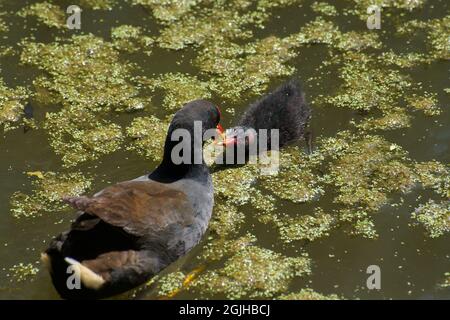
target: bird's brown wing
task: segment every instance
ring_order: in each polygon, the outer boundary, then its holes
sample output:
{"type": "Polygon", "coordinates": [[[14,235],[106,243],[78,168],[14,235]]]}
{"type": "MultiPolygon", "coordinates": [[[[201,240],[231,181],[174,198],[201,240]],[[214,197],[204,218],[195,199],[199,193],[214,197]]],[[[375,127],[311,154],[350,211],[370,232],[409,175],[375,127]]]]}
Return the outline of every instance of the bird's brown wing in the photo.
{"type": "MultiPolygon", "coordinates": [[[[187,226],[192,224],[194,215],[192,206],[188,200],[185,193],[168,185],[152,181],[127,181],[106,188],[97,195],[91,198],[85,197],[75,197],[64,199],[74,207],[82,211],[86,214],[97,217],[107,223],[114,226],[122,228],[128,233],[137,236],[142,236],[151,233],[162,231],[168,226],[175,223],[181,226],[187,226]]],[[[95,220],[90,222],[90,219],[79,219],[74,224],[73,229],[82,228],[89,228],[95,225],[95,220]]]]}

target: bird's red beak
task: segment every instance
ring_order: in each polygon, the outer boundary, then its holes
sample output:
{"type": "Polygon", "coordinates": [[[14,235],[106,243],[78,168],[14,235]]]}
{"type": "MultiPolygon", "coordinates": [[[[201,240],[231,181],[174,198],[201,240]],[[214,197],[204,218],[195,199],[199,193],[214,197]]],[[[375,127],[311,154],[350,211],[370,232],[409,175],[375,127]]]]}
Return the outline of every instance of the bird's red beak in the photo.
{"type": "Polygon", "coordinates": [[[223,146],[227,147],[233,145],[237,144],[236,143],[236,137],[233,137],[229,138],[225,137],[222,142],[223,146]]]}

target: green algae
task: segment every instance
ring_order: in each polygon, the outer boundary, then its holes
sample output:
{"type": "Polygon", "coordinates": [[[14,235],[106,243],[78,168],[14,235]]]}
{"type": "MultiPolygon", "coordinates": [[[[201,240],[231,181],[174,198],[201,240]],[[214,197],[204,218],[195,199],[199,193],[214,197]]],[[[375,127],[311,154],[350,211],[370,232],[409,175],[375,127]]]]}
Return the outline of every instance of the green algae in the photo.
{"type": "Polygon", "coordinates": [[[303,215],[296,217],[286,216],[288,217],[278,216],[274,222],[278,229],[280,234],[280,239],[286,243],[298,240],[306,240],[313,241],[319,238],[325,237],[329,235],[329,231],[333,228],[336,220],[332,215],[324,213],[322,209],[318,208],[316,209],[313,215],[303,215]]]}
{"type": "Polygon", "coordinates": [[[392,192],[407,192],[412,188],[415,182],[415,175],[410,166],[405,163],[406,156],[406,152],[397,145],[391,143],[379,136],[364,136],[350,144],[347,150],[342,153],[338,160],[331,165],[327,180],[337,189],[338,193],[335,202],[343,205],[350,206],[362,207],[372,211],[375,211],[388,202],[388,194],[392,192]]]}
{"type": "Polygon", "coordinates": [[[323,192],[320,177],[314,173],[314,168],[308,158],[298,148],[294,148],[288,152],[282,152],[280,155],[280,168],[277,175],[272,175],[262,176],[262,187],[282,199],[291,201],[295,203],[301,203],[317,199],[323,192]]]}
{"type": "Polygon", "coordinates": [[[135,0],[135,2],[147,4],[153,9],[153,14],[157,13],[157,18],[167,26],[161,30],[158,41],[161,47],[169,49],[179,50],[191,45],[202,45],[213,42],[213,43],[241,39],[249,39],[254,35],[250,27],[253,26],[262,27],[263,22],[267,21],[271,16],[271,9],[291,5],[301,1],[295,0],[281,0],[273,1],[261,0],[257,2],[256,7],[254,11],[248,11],[252,2],[239,0],[211,2],[209,6],[205,7],[201,10],[192,11],[188,14],[182,14],[186,11],[190,10],[194,5],[194,1],[185,1],[180,5],[172,6],[172,1],[165,2],[161,4],[151,0],[135,0]],[[165,10],[167,6],[172,10],[165,10]]]}
{"type": "Polygon", "coordinates": [[[361,122],[356,124],[356,127],[366,131],[377,130],[390,130],[401,129],[406,128],[411,126],[411,116],[402,108],[392,108],[383,115],[377,118],[371,117],[366,118],[361,122]]]}
{"type": "Polygon", "coordinates": [[[450,286],[450,272],[446,272],[444,276],[445,277],[444,280],[440,285],[440,287],[445,288],[449,288],[450,286]]]}
{"type": "Polygon", "coordinates": [[[128,53],[141,52],[145,53],[147,55],[151,55],[152,51],[151,48],[154,42],[154,39],[148,36],[144,36],[143,33],[142,28],[134,26],[128,25],[122,25],[111,30],[111,35],[113,42],[114,47],[117,49],[128,53]]]}
{"type": "Polygon", "coordinates": [[[173,293],[178,291],[183,287],[183,283],[185,278],[185,274],[182,272],[177,271],[179,272],[174,272],[164,276],[159,279],[158,280],[157,288],[158,294],[158,296],[165,297],[163,296],[168,296],[170,297],[173,293]]]}
{"type": "Polygon", "coordinates": [[[155,79],[150,79],[146,82],[152,90],[162,89],[164,92],[163,107],[171,111],[177,110],[190,101],[198,99],[207,99],[211,97],[211,94],[207,83],[200,80],[195,76],[179,73],[166,73],[155,79]]]}
{"type": "Polygon", "coordinates": [[[9,272],[7,275],[11,282],[22,282],[33,281],[34,278],[39,271],[39,267],[38,269],[34,264],[30,263],[20,263],[13,266],[8,270],[9,272]]]}
{"type": "Polygon", "coordinates": [[[119,61],[119,53],[114,49],[113,44],[106,42],[101,38],[91,35],[74,35],[67,41],[47,44],[30,42],[24,42],[20,61],[24,64],[36,66],[47,74],[33,80],[35,87],[47,89],[51,99],[50,104],[61,103],[67,105],[79,105],[94,111],[107,111],[111,109],[118,111],[129,111],[141,109],[146,100],[138,97],[139,89],[130,81],[132,65],[119,61]]]}
{"type": "Polygon", "coordinates": [[[252,166],[242,166],[242,167],[214,172],[212,176],[214,185],[215,196],[234,205],[242,205],[250,202],[255,189],[252,186],[256,179],[255,176],[255,168],[252,166]]]}
{"type": "Polygon", "coordinates": [[[15,218],[30,217],[37,217],[49,212],[62,210],[66,207],[61,200],[64,196],[71,196],[80,195],[90,188],[92,180],[85,177],[80,172],[63,173],[47,172],[43,173],[39,172],[37,173],[29,173],[30,176],[36,176],[32,182],[33,190],[29,193],[24,193],[20,191],[15,192],[11,197],[10,201],[11,205],[11,213],[15,218]]]}
{"type": "Polygon", "coordinates": [[[215,232],[218,236],[223,237],[231,235],[236,234],[240,227],[243,223],[245,217],[243,213],[239,211],[237,207],[226,203],[218,203],[214,208],[213,216],[209,224],[209,229],[213,232],[215,232]]]}
{"type": "Polygon", "coordinates": [[[449,167],[439,162],[435,161],[431,161],[427,162],[423,162],[415,164],[415,171],[418,176],[421,183],[424,188],[431,188],[435,190],[439,195],[445,198],[450,198],[450,171],[449,167]]]}
{"type": "Polygon", "coordinates": [[[40,22],[50,27],[59,28],[66,28],[66,17],[64,11],[58,6],[48,2],[42,2],[40,3],[36,3],[28,6],[22,9],[18,14],[22,17],[35,16],[38,20],[40,22]]]}
{"type": "Polygon", "coordinates": [[[324,2],[315,2],[311,5],[311,9],[315,12],[319,13],[326,16],[335,16],[338,14],[336,8],[332,5],[328,3],[324,2]]]}
{"type": "MultiPolygon", "coordinates": [[[[208,242],[205,246],[200,256],[201,259],[208,261],[218,261],[224,258],[235,254],[241,251],[246,247],[254,245],[257,240],[255,236],[249,233],[244,235],[237,238],[229,239],[221,235],[218,237],[209,237],[208,242]]],[[[228,237],[228,234],[224,235],[228,237]]]]}
{"type": "Polygon", "coordinates": [[[428,235],[432,238],[436,238],[442,236],[450,231],[450,201],[448,200],[436,202],[433,200],[429,200],[428,202],[419,206],[412,214],[412,218],[416,220],[419,224],[423,225],[428,235]]]}
{"type": "Polygon", "coordinates": [[[8,25],[1,16],[4,14],[2,13],[0,13],[0,31],[1,33],[5,33],[9,31],[9,27],[8,25]]]}
{"type": "Polygon", "coordinates": [[[110,10],[116,5],[117,1],[118,0],[80,0],[81,7],[86,7],[95,10],[110,10]]]}
{"type": "Polygon", "coordinates": [[[433,116],[441,114],[441,110],[437,104],[437,101],[436,94],[432,94],[425,91],[424,95],[419,96],[415,94],[412,96],[407,98],[408,105],[413,108],[413,109],[422,111],[425,115],[429,116],[433,116]]]}
{"type": "Polygon", "coordinates": [[[424,63],[428,63],[429,59],[424,54],[420,53],[416,53],[412,52],[403,54],[397,54],[392,51],[388,51],[381,54],[378,59],[380,63],[390,65],[396,66],[402,68],[410,68],[418,65],[424,63]]]}
{"type": "Polygon", "coordinates": [[[139,154],[156,161],[161,161],[163,153],[165,140],[169,124],[160,120],[152,115],[148,117],[141,117],[135,118],[131,124],[126,130],[126,135],[132,139],[132,143],[127,146],[127,150],[134,150],[139,154]]]}
{"type": "Polygon", "coordinates": [[[310,272],[310,260],[307,256],[291,257],[286,257],[271,250],[254,246],[248,246],[234,255],[226,261],[224,267],[216,270],[210,270],[205,272],[192,282],[191,286],[202,293],[211,294],[224,294],[228,299],[251,298],[269,298],[279,293],[286,291],[293,278],[309,274],[310,272]]]}
{"type": "Polygon", "coordinates": [[[271,78],[291,75],[295,69],[285,64],[288,61],[297,55],[289,38],[279,38],[271,36],[254,42],[251,42],[244,46],[241,46],[231,42],[216,42],[202,50],[194,62],[204,74],[211,76],[209,83],[210,89],[225,98],[232,101],[236,101],[246,96],[261,94],[267,89],[267,85],[271,78]]]}
{"type": "Polygon", "coordinates": [[[98,159],[100,156],[114,152],[119,148],[123,140],[123,134],[120,126],[98,117],[87,109],[82,107],[67,107],[59,112],[47,113],[45,121],[44,127],[48,132],[50,139],[50,143],[56,154],[61,155],[64,166],[71,167],[85,161],[98,159]]]}
{"type": "Polygon", "coordinates": [[[337,107],[344,108],[349,108],[361,111],[369,111],[375,109],[386,110],[390,110],[392,105],[396,105],[398,98],[404,96],[405,91],[413,86],[409,77],[397,70],[381,68],[376,65],[374,59],[365,54],[359,53],[349,53],[344,55],[344,62],[339,72],[339,76],[343,82],[336,95],[324,97],[320,95],[314,102],[319,103],[324,102],[337,107]]]}
{"type": "Polygon", "coordinates": [[[347,9],[346,12],[358,16],[361,20],[366,20],[368,16],[367,10],[371,5],[375,5],[385,11],[388,11],[387,15],[393,12],[400,13],[400,12],[417,10],[423,7],[426,1],[427,0],[412,0],[414,1],[406,0],[349,0],[355,4],[351,9],[347,9]]]}
{"type": "Polygon", "coordinates": [[[335,294],[325,295],[319,293],[309,288],[308,288],[298,291],[300,292],[295,292],[281,295],[276,299],[285,300],[341,300],[342,298],[335,294]]]}
{"type": "Polygon", "coordinates": [[[29,92],[26,88],[22,87],[11,88],[7,86],[1,78],[0,81],[0,126],[2,126],[4,131],[7,131],[15,128],[17,123],[22,119],[24,108],[26,101],[29,97],[29,92]]]}
{"type": "Polygon", "coordinates": [[[166,0],[162,1],[156,0],[133,0],[133,4],[137,5],[141,5],[151,10],[154,17],[158,20],[163,23],[167,23],[172,22],[178,20],[184,16],[188,14],[192,7],[198,3],[202,0],[166,0]]]}

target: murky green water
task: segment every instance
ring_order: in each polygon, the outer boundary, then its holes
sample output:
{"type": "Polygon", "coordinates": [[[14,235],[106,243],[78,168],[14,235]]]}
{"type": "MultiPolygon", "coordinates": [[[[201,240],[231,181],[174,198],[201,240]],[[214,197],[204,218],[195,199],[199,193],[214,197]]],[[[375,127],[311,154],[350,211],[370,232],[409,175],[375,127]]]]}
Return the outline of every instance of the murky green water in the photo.
{"type": "Polygon", "coordinates": [[[185,6],[162,6],[146,0],[82,0],[81,30],[65,29],[65,8],[74,1],[55,0],[36,6],[39,1],[0,1],[0,69],[2,81],[0,91],[0,167],[0,299],[58,299],[38,256],[52,236],[66,229],[74,215],[58,201],[64,193],[92,193],[114,182],[130,179],[152,170],[158,164],[165,125],[181,103],[204,96],[222,106],[225,126],[233,124],[252,100],[293,76],[300,77],[313,110],[312,128],[315,138],[315,152],[310,156],[293,146],[282,151],[280,175],[266,178],[253,166],[215,172],[216,206],[211,226],[200,245],[140,289],[118,298],[315,298],[450,298],[449,286],[450,174],[450,127],[448,66],[449,8],[447,1],[309,1],[305,0],[253,1],[184,1],[185,6]],[[383,3],[381,31],[366,29],[366,7],[373,3],[383,3]],[[367,266],[378,265],[381,270],[381,290],[366,289],[367,266]],[[23,118],[23,107],[31,100],[33,120],[23,118]]]}

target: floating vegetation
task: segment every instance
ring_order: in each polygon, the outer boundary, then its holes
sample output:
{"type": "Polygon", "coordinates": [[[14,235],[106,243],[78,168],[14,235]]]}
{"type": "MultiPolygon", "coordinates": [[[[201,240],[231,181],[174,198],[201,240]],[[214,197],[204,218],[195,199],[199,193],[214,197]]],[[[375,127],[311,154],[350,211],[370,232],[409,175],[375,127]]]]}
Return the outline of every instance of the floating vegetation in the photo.
{"type": "Polygon", "coordinates": [[[212,174],[214,186],[215,196],[224,200],[231,204],[238,205],[242,205],[250,202],[254,189],[252,186],[256,180],[255,175],[255,168],[252,166],[244,166],[215,172],[212,174]]]}
{"type": "Polygon", "coordinates": [[[322,237],[328,236],[328,232],[333,228],[336,220],[332,215],[324,213],[322,209],[318,208],[313,215],[302,215],[297,217],[285,216],[277,216],[274,222],[279,230],[281,240],[287,243],[297,240],[306,240],[313,241],[322,237]]]}
{"type": "Polygon", "coordinates": [[[243,213],[239,211],[237,207],[231,205],[226,203],[218,203],[214,208],[213,216],[209,224],[209,229],[214,232],[221,237],[225,237],[237,232],[242,224],[245,218],[243,213]]]}
{"type": "Polygon", "coordinates": [[[289,200],[295,203],[301,203],[317,199],[323,192],[322,186],[320,184],[321,180],[319,176],[314,173],[312,164],[313,164],[305,154],[297,148],[292,148],[289,152],[285,151],[280,153],[280,170],[278,174],[272,175],[261,176],[263,188],[271,192],[282,199],[289,200]]]}
{"type": "Polygon", "coordinates": [[[33,83],[37,89],[38,97],[44,100],[49,98],[40,96],[43,92],[49,95],[50,104],[60,103],[71,106],[76,105],[95,111],[106,111],[110,110],[125,111],[140,110],[146,100],[138,98],[139,90],[135,85],[129,82],[131,65],[119,62],[118,52],[114,48],[112,44],[92,35],[71,36],[69,43],[52,43],[48,44],[28,42],[24,42],[21,57],[21,62],[28,65],[33,65],[46,72],[46,75],[36,78],[33,83]]]}
{"type": "Polygon", "coordinates": [[[249,233],[248,233],[243,236],[233,239],[227,239],[223,237],[219,237],[213,238],[209,237],[209,240],[204,249],[201,255],[201,258],[210,261],[216,261],[220,260],[225,257],[235,254],[241,251],[245,248],[253,245],[257,240],[255,236],[249,233]]]}
{"type": "Polygon", "coordinates": [[[207,83],[200,81],[197,77],[186,74],[176,73],[166,73],[155,79],[148,80],[147,83],[152,89],[163,89],[165,94],[163,102],[164,107],[171,111],[177,110],[190,101],[198,99],[209,99],[211,96],[207,83]]]}
{"type": "Polygon", "coordinates": [[[293,258],[287,257],[268,249],[261,248],[256,246],[248,246],[238,252],[225,262],[225,266],[220,269],[207,271],[201,275],[191,283],[192,287],[204,294],[224,294],[228,299],[251,298],[269,298],[286,290],[291,281],[295,277],[302,276],[310,273],[310,260],[306,255],[293,258]]]}
{"type": "Polygon", "coordinates": [[[11,282],[18,282],[33,281],[34,277],[39,271],[40,270],[31,263],[23,264],[25,263],[20,263],[16,265],[15,265],[10,268],[9,267],[9,272],[7,275],[11,282]]]}
{"type": "Polygon", "coordinates": [[[353,141],[334,163],[330,165],[330,170],[327,176],[327,181],[335,187],[338,193],[335,202],[343,205],[355,207],[360,207],[370,211],[375,211],[388,202],[388,195],[392,192],[406,192],[412,188],[416,180],[416,177],[411,167],[405,162],[406,158],[406,152],[397,145],[391,143],[379,136],[370,136],[368,135],[353,141]]]}
{"type": "Polygon", "coordinates": [[[179,0],[167,0],[163,1],[155,0],[132,0],[133,4],[140,5],[152,10],[153,16],[158,20],[163,23],[167,23],[172,22],[178,20],[188,13],[195,4],[201,2],[201,0],[185,0],[181,1],[179,0]]]}
{"type": "Polygon", "coordinates": [[[430,200],[426,203],[421,205],[412,213],[412,217],[419,223],[423,225],[428,234],[432,238],[436,238],[442,236],[446,233],[450,231],[450,201],[448,200],[437,202],[430,200]]]}
{"type": "Polygon", "coordinates": [[[328,3],[324,2],[315,2],[311,5],[311,9],[315,12],[322,14],[326,16],[333,16],[337,15],[337,11],[335,7],[332,5],[328,3]]]}
{"type": "Polygon", "coordinates": [[[392,130],[406,128],[411,126],[411,116],[402,108],[393,108],[384,115],[378,118],[369,117],[365,119],[361,122],[355,125],[359,128],[365,130],[392,130]]]}
{"type": "Polygon", "coordinates": [[[160,278],[158,281],[158,296],[166,298],[170,298],[176,294],[183,287],[183,283],[185,278],[185,274],[182,272],[174,272],[160,278]]]}
{"type": "Polygon", "coordinates": [[[438,115],[442,112],[441,111],[437,104],[436,94],[432,94],[425,92],[423,96],[420,96],[414,95],[411,97],[407,98],[408,104],[411,107],[417,110],[418,110],[422,111],[425,115],[432,116],[438,115]]]}
{"type": "Polygon", "coordinates": [[[325,97],[321,96],[315,101],[317,103],[324,102],[337,107],[344,108],[349,108],[361,111],[370,111],[374,109],[386,110],[390,110],[393,105],[397,105],[398,98],[403,96],[405,90],[412,87],[412,83],[408,77],[396,70],[390,69],[378,68],[375,63],[374,59],[365,54],[359,53],[345,53],[343,64],[339,72],[339,76],[344,83],[340,88],[337,95],[325,97]]]}
{"type": "Polygon", "coordinates": [[[0,13],[0,32],[4,33],[5,32],[9,31],[9,28],[6,22],[5,22],[1,16],[2,15],[4,14],[0,13]]]}
{"type": "Polygon", "coordinates": [[[58,6],[48,2],[42,2],[38,3],[32,4],[22,9],[18,14],[22,17],[35,16],[38,20],[40,22],[50,27],[61,28],[66,28],[66,17],[64,11],[58,6]]]}
{"type": "Polygon", "coordinates": [[[300,292],[296,293],[291,293],[282,295],[277,298],[277,299],[284,300],[341,300],[342,298],[335,294],[327,295],[320,294],[309,288],[305,289],[300,290],[300,292]]]}
{"type": "Polygon", "coordinates": [[[61,210],[66,207],[61,200],[63,196],[74,196],[82,194],[90,188],[92,179],[85,178],[81,173],[75,172],[70,173],[40,172],[32,172],[28,174],[35,178],[32,182],[33,189],[30,195],[19,191],[15,192],[10,199],[12,215],[16,218],[29,217],[37,217],[43,214],[61,210]]]}
{"type": "Polygon", "coordinates": [[[7,131],[15,128],[15,124],[22,119],[24,108],[25,103],[29,96],[29,93],[27,89],[23,87],[10,88],[5,85],[3,79],[0,79],[0,126],[2,126],[4,131],[7,131]]]}
{"type": "Polygon", "coordinates": [[[81,7],[87,7],[91,9],[98,10],[110,10],[116,5],[117,1],[118,0],[80,0],[81,7]]]}
{"type": "Polygon", "coordinates": [[[134,140],[127,147],[128,150],[134,150],[139,154],[149,158],[155,161],[161,161],[163,155],[164,145],[169,124],[160,120],[153,116],[141,117],[135,118],[131,124],[126,130],[127,136],[134,140]]]}
{"type": "Polygon", "coordinates": [[[450,286],[450,272],[446,272],[444,276],[445,277],[444,281],[439,285],[443,288],[449,288],[450,286]]]}
{"type": "Polygon", "coordinates": [[[415,164],[415,171],[418,176],[421,183],[424,188],[431,188],[435,190],[438,194],[445,198],[450,198],[450,169],[442,163],[435,161],[425,162],[415,164]]]}
{"type": "Polygon", "coordinates": [[[100,118],[86,108],[76,106],[65,108],[59,112],[47,113],[44,128],[48,131],[50,138],[50,144],[53,148],[56,154],[61,156],[65,167],[71,167],[85,161],[98,159],[101,155],[109,154],[117,150],[120,146],[123,139],[122,129],[119,125],[112,123],[100,118]]]}
{"type": "Polygon", "coordinates": [[[154,42],[153,38],[146,36],[142,35],[142,28],[129,25],[123,25],[118,27],[113,28],[111,32],[111,36],[113,40],[114,47],[119,50],[124,52],[131,53],[139,51],[151,56],[151,48],[154,42]]]}
{"type": "Polygon", "coordinates": [[[416,53],[396,54],[392,51],[383,52],[378,59],[380,63],[384,64],[393,65],[402,68],[410,68],[419,64],[424,63],[428,63],[429,59],[425,55],[420,53],[416,53]]]}
{"type": "Polygon", "coordinates": [[[201,51],[195,62],[202,72],[212,77],[209,83],[211,90],[225,98],[234,101],[239,99],[246,95],[253,95],[262,94],[266,88],[271,78],[276,77],[291,75],[295,69],[284,64],[298,54],[292,49],[296,46],[287,38],[268,37],[263,39],[252,42],[244,46],[240,46],[231,42],[216,42],[201,51]]]}

